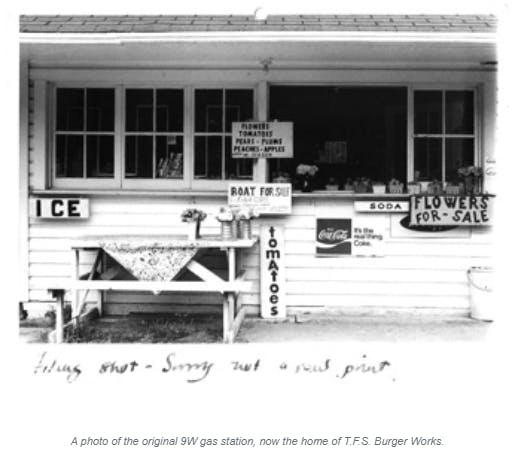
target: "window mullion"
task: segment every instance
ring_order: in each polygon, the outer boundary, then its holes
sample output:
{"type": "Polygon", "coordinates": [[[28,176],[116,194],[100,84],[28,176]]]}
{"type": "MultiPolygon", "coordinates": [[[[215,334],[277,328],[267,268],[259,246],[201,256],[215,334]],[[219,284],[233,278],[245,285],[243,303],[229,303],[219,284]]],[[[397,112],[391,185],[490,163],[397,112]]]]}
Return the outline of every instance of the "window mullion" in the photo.
{"type": "Polygon", "coordinates": [[[117,181],[118,188],[122,188],[125,172],[125,123],[124,115],[125,113],[125,101],[123,85],[118,85],[115,89],[115,118],[114,122],[115,124],[114,128],[115,132],[114,143],[115,176],[117,181]]]}
{"type": "Polygon", "coordinates": [[[156,134],[156,106],[157,90],[153,88],[153,106],[152,108],[153,114],[152,139],[152,163],[153,161],[152,170],[152,179],[156,179],[156,137],[155,132],[156,134]]]}
{"type": "Polygon", "coordinates": [[[226,122],[226,89],[222,89],[222,126],[221,155],[222,158],[221,165],[222,168],[221,175],[223,181],[226,177],[226,165],[225,144],[226,122]]]}
{"type": "Polygon", "coordinates": [[[446,115],[446,106],[445,99],[446,91],[442,91],[442,134],[443,132],[441,149],[442,151],[442,168],[441,181],[444,186],[444,184],[446,179],[446,175],[445,171],[446,163],[445,159],[446,157],[446,118],[445,113],[446,115]]]}
{"type": "Polygon", "coordinates": [[[83,178],[87,178],[87,88],[84,88],[84,98],[83,103],[84,101],[83,114],[83,170],[83,178]]]}
{"type": "Polygon", "coordinates": [[[414,180],[414,169],[415,165],[414,150],[414,138],[416,137],[414,133],[414,91],[412,86],[409,85],[407,95],[408,99],[407,104],[407,144],[408,148],[407,157],[407,181],[409,182],[414,180]]]}

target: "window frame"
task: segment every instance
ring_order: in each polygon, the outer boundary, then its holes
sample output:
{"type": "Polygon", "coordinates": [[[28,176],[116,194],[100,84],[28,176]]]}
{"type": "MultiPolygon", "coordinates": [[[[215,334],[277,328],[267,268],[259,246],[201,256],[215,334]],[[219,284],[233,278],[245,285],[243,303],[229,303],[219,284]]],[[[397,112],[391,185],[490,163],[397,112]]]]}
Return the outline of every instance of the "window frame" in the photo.
{"type": "Polygon", "coordinates": [[[446,182],[446,139],[473,139],[473,166],[479,166],[482,164],[481,127],[481,114],[480,93],[478,85],[466,84],[420,84],[418,85],[410,85],[408,92],[409,96],[408,107],[408,181],[413,181],[415,173],[415,139],[441,139],[441,157],[442,175],[439,179],[445,186],[446,182]],[[471,91],[473,94],[473,134],[446,134],[445,124],[446,118],[445,94],[449,91],[471,91]],[[416,134],[414,130],[415,116],[415,91],[439,91],[442,95],[442,133],[436,134],[416,134]]]}
{"type": "MultiPolygon", "coordinates": [[[[128,84],[120,85],[122,102],[119,109],[119,122],[121,129],[121,172],[121,190],[165,190],[167,191],[186,190],[190,189],[191,182],[188,175],[191,151],[189,150],[188,135],[188,124],[192,122],[189,118],[188,113],[190,106],[188,99],[188,95],[190,91],[188,86],[180,84],[176,85],[145,83],[140,84],[128,84]],[[127,132],[125,125],[126,108],[127,108],[125,93],[129,89],[146,89],[155,90],[164,89],[183,90],[183,111],[184,115],[183,128],[183,132],[175,135],[183,137],[183,178],[125,178],[125,141],[127,135],[133,135],[133,132],[127,132]]],[[[171,133],[167,133],[153,131],[150,135],[154,137],[161,135],[168,135],[171,133]]],[[[137,135],[143,133],[137,131],[137,135]]]]}
{"type": "MultiPolygon", "coordinates": [[[[172,83],[130,83],[117,84],[105,81],[56,81],[48,82],[48,118],[46,123],[47,141],[47,183],[50,190],[91,190],[96,189],[122,191],[142,190],[147,191],[220,191],[227,190],[228,179],[212,180],[194,178],[195,106],[195,94],[197,89],[248,89],[253,91],[253,117],[257,120],[259,113],[259,82],[232,82],[185,84],[181,82],[172,83]],[[184,130],[183,134],[184,154],[183,179],[152,178],[148,179],[125,179],[124,161],[125,157],[125,89],[180,89],[184,91],[184,130]],[[114,165],[115,175],[114,179],[106,178],[56,178],[56,131],[57,92],[58,88],[111,88],[115,90],[114,165]]],[[[446,137],[473,138],[474,146],[474,166],[482,165],[482,123],[483,109],[481,101],[482,91],[479,83],[443,83],[368,82],[306,81],[267,81],[268,94],[272,84],[293,86],[316,85],[365,87],[380,86],[399,86],[407,88],[407,147],[406,176],[408,181],[414,180],[414,143],[416,138],[422,136],[414,134],[414,92],[423,90],[436,91],[468,90],[473,92],[474,110],[474,133],[470,135],[450,135],[446,137]]],[[[252,175],[246,182],[256,181],[256,165],[254,160],[252,175]]],[[[445,174],[445,145],[443,151],[443,174],[445,174]]],[[[266,116],[270,109],[268,99],[266,116]]]]}
{"type": "MultiPolygon", "coordinates": [[[[51,185],[53,189],[75,189],[79,188],[88,189],[96,189],[100,188],[117,189],[121,188],[121,181],[119,177],[120,164],[121,160],[118,153],[120,140],[117,112],[119,100],[119,95],[116,86],[108,83],[88,82],[61,82],[50,85],[51,101],[51,106],[50,115],[48,123],[50,160],[49,173],[51,185]],[[112,135],[114,139],[114,174],[113,178],[90,178],[86,177],[70,178],[57,176],[57,167],[56,136],[59,131],[56,126],[57,116],[57,95],[59,89],[76,89],[76,88],[85,90],[90,89],[114,89],[115,117],[114,130],[111,132],[104,132],[104,135],[112,135]]],[[[89,131],[85,130],[80,134],[84,136],[89,135],[89,131]]],[[[84,167],[86,153],[84,150],[84,167]]]]}
{"type": "MultiPolygon", "coordinates": [[[[226,90],[251,90],[253,93],[253,118],[257,118],[258,108],[258,95],[256,85],[242,83],[220,84],[205,84],[205,83],[192,86],[191,91],[191,141],[192,145],[191,152],[191,184],[194,185],[193,189],[198,190],[227,190],[229,179],[226,178],[218,180],[199,178],[195,178],[195,140],[197,136],[219,136],[224,139],[223,144],[225,146],[225,137],[227,136],[224,125],[222,132],[197,133],[195,121],[196,109],[195,111],[196,90],[215,90],[219,89],[224,91],[224,98],[226,90]]],[[[238,178],[233,180],[240,182],[242,181],[251,182],[255,181],[255,161],[253,159],[251,177],[244,179],[238,178]]],[[[225,168],[225,149],[224,152],[224,161],[223,168],[225,168]]]]}

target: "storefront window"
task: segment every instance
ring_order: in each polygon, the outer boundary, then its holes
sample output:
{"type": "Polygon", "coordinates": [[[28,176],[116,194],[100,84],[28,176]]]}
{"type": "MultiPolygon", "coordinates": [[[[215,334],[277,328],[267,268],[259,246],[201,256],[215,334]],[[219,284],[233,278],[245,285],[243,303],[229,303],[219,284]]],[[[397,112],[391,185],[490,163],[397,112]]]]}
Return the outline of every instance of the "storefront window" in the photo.
{"type": "Polygon", "coordinates": [[[58,88],[56,92],[55,158],[56,178],[114,178],[115,172],[114,137],[115,115],[115,100],[114,89],[100,88],[58,88]]]}
{"type": "Polygon", "coordinates": [[[475,138],[474,121],[474,92],[470,90],[421,90],[414,92],[414,154],[415,176],[418,180],[426,181],[459,182],[457,170],[461,167],[474,165],[475,138]]]}
{"type": "Polygon", "coordinates": [[[318,165],[318,172],[315,178],[315,188],[320,189],[330,186],[335,189],[344,189],[344,185],[365,178],[371,181],[380,181],[385,183],[394,178],[405,183],[407,163],[406,145],[407,121],[407,89],[396,87],[351,87],[329,86],[272,86],[270,90],[270,120],[292,121],[294,125],[294,158],[287,160],[270,160],[270,173],[273,180],[281,176],[295,178],[297,166],[301,164],[318,165]]]}
{"type": "Polygon", "coordinates": [[[231,130],[232,122],[252,120],[254,107],[253,102],[253,91],[249,89],[195,89],[195,127],[194,150],[195,154],[194,169],[194,178],[199,179],[212,179],[216,180],[229,179],[248,179],[252,177],[252,159],[233,160],[231,156],[231,130]]]}
{"type": "Polygon", "coordinates": [[[126,89],[125,94],[125,179],[183,179],[183,140],[184,114],[183,89],[126,89]]]}

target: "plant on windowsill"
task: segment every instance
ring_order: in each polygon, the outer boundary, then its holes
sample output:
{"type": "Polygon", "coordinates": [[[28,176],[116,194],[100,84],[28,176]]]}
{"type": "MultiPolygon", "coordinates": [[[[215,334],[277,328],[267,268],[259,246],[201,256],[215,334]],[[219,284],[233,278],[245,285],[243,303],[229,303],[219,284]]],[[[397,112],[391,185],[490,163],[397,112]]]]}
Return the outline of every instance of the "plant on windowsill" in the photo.
{"type": "Polygon", "coordinates": [[[325,187],[327,191],[337,191],[339,190],[339,186],[337,183],[335,178],[333,177],[329,177],[328,182],[325,187]]]}
{"type": "Polygon", "coordinates": [[[372,191],[370,179],[363,177],[355,179],[354,184],[353,182],[355,192],[359,194],[370,193],[368,192],[372,191]]]}
{"type": "Polygon", "coordinates": [[[379,181],[373,181],[372,185],[373,193],[376,194],[385,194],[386,192],[386,186],[383,182],[379,181]]]}
{"type": "Polygon", "coordinates": [[[319,170],[318,166],[314,165],[301,164],[297,166],[296,173],[297,178],[299,186],[302,192],[311,192],[313,189],[313,180],[315,176],[319,170]]]}
{"type": "Polygon", "coordinates": [[[466,166],[458,169],[457,171],[458,175],[462,178],[464,186],[464,193],[468,195],[477,194],[481,193],[482,189],[482,175],[483,171],[481,167],[475,166],[466,166]]]}
{"type": "Polygon", "coordinates": [[[189,240],[194,240],[200,238],[200,230],[201,222],[207,217],[206,213],[198,209],[194,208],[188,208],[182,212],[181,216],[181,220],[187,224],[187,235],[189,240]]]}
{"type": "Polygon", "coordinates": [[[427,189],[427,193],[431,195],[438,195],[442,194],[443,190],[442,184],[441,182],[437,180],[433,180],[428,184],[427,189]]]}
{"type": "Polygon", "coordinates": [[[407,184],[408,192],[410,195],[419,194],[421,193],[421,185],[419,182],[415,181],[409,181],[407,184]]]}
{"type": "Polygon", "coordinates": [[[388,186],[388,191],[389,193],[398,194],[402,194],[404,191],[404,184],[397,179],[393,178],[389,181],[388,186]]]}

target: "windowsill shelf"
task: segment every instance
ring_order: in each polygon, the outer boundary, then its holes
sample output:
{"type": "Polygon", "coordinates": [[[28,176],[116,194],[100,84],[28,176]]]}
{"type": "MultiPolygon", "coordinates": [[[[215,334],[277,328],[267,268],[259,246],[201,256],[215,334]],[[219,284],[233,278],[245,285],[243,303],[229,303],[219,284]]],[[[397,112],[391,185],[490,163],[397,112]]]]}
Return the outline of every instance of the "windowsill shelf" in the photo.
{"type": "MultiPolygon", "coordinates": [[[[58,190],[54,189],[47,189],[45,190],[35,190],[31,191],[31,195],[42,196],[69,196],[73,195],[92,196],[154,196],[163,197],[167,196],[176,197],[227,197],[227,190],[180,190],[176,191],[160,190],[121,190],[85,189],[58,190]]],[[[370,193],[360,194],[343,191],[322,191],[307,192],[293,191],[292,197],[296,199],[321,198],[367,199],[376,199],[385,200],[389,199],[402,200],[407,200],[410,194],[394,194],[390,193],[380,194],[376,194],[370,193]]]]}

